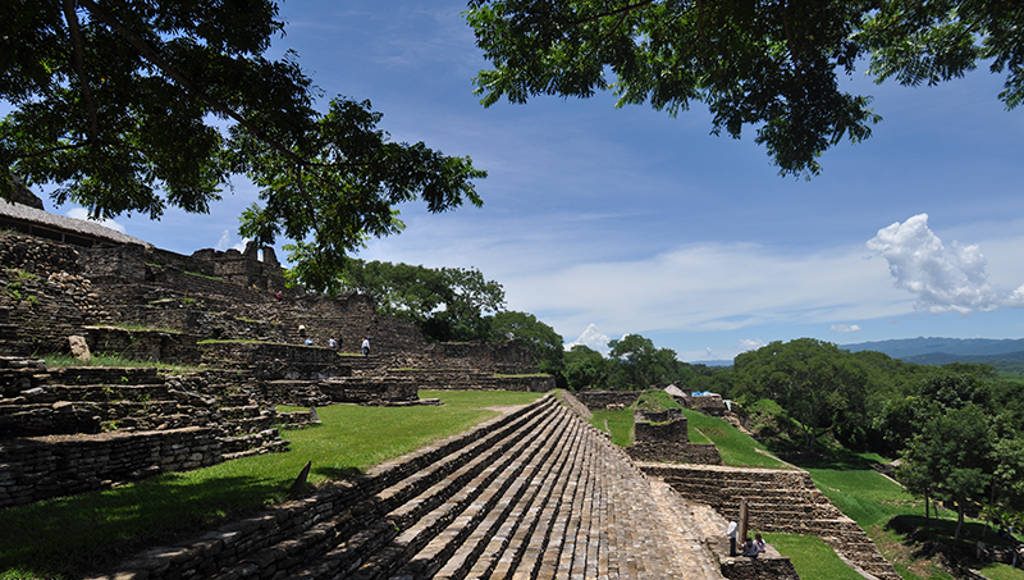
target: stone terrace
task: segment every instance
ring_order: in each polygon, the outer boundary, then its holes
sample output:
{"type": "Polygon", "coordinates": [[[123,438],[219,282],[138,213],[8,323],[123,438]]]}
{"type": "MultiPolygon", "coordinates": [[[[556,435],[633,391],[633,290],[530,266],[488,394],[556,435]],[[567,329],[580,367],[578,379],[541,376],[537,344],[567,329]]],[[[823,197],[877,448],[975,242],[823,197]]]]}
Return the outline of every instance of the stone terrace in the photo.
{"type": "Polygon", "coordinates": [[[871,577],[889,580],[897,580],[901,577],[881,555],[874,544],[857,524],[838,509],[816,488],[808,473],[803,471],[754,468],[739,468],[710,465],[672,465],[656,463],[641,463],[644,473],[661,478],[683,497],[711,506],[727,519],[738,520],[740,501],[748,501],[751,528],[759,531],[780,532],[815,535],[829,543],[841,558],[871,577]]]}
{"type": "Polygon", "coordinates": [[[191,576],[209,578],[423,578],[555,578],[722,578],[718,558],[707,548],[705,528],[694,519],[688,503],[663,484],[647,478],[625,454],[573,412],[549,396],[490,421],[477,428],[372,469],[363,479],[326,484],[307,498],[286,503],[259,516],[239,521],[179,545],[149,550],[125,562],[104,578],[175,578],[191,576]]]}

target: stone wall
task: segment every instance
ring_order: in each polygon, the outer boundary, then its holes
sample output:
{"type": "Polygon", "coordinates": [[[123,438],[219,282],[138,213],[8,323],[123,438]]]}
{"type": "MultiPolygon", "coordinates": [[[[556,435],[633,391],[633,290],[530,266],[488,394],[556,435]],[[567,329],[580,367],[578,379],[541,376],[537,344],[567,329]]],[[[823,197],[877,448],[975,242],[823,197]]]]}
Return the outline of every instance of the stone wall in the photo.
{"type": "Polygon", "coordinates": [[[129,359],[155,361],[179,364],[197,364],[200,360],[200,353],[197,344],[198,337],[172,330],[158,330],[126,329],[109,326],[85,326],[87,341],[93,353],[115,354],[129,359]]]}
{"type": "Polygon", "coordinates": [[[640,461],[706,464],[722,464],[721,457],[716,447],[710,444],[694,444],[689,441],[687,421],[676,409],[660,413],[649,413],[637,412],[634,428],[634,444],[627,448],[630,457],[640,461]],[[652,418],[657,421],[652,423],[652,418]]]}
{"type": "Polygon", "coordinates": [[[440,356],[444,358],[447,364],[456,365],[460,362],[478,369],[485,369],[500,373],[513,374],[522,374],[533,373],[537,371],[536,362],[526,345],[518,341],[509,341],[501,344],[474,342],[448,342],[440,343],[440,356]]]}
{"type": "Polygon", "coordinates": [[[645,473],[662,479],[684,498],[710,505],[726,519],[738,520],[741,501],[748,501],[750,530],[815,535],[824,540],[842,557],[863,571],[883,580],[899,580],[899,576],[860,527],[837,508],[817,489],[808,473],[804,471],[754,468],[738,468],[715,465],[676,465],[645,463],[641,465],[645,473]]]}
{"type": "Polygon", "coordinates": [[[641,393],[630,391],[580,391],[574,394],[576,398],[590,409],[605,409],[609,405],[617,405],[628,406],[634,404],[641,393]]]}
{"type": "Polygon", "coordinates": [[[334,376],[346,376],[351,372],[336,351],[325,348],[267,342],[225,341],[199,342],[202,362],[214,367],[238,368],[244,369],[252,376],[258,379],[319,379],[334,376]]]}
{"type": "Polygon", "coordinates": [[[722,416],[727,412],[727,408],[721,395],[713,394],[715,395],[696,396],[688,396],[683,399],[683,403],[690,408],[700,411],[713,416],[722,416]]]}
{"type": "Polygon", "coordinates": [[[379,378],[360,378],[328,380],[318,384],[319,388],[331,401],[336,402],[370,404],[405,401],[410,402],[418,400],[419,385],[410,381],[392,380],[379,378]]]}
{"type": "Polygon", "coordinates": [[[721,568],[722,575],[729,580],[800,580],[800,577],[789,559],[784,558],[770,559],[759,559],[735,558],[722,563],[721,568]]]}
{"type": "Polygon", "coordinates": [[[176,430],[67,436],[53,436],[11,439],[0,442],[4,462],[0,469],[0,507],[22,504],[46,498],[108,487],[115,483],[136,480],[159,472],[191,469],[220,462],[221,449],[212,429],[190,427],[176,430]]]}

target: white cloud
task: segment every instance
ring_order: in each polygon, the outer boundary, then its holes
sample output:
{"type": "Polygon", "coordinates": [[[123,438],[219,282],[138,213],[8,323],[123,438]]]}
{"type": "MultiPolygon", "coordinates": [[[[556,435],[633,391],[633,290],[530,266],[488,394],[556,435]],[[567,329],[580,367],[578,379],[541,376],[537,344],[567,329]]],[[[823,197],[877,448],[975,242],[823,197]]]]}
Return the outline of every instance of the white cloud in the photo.
{"type": "Polygon", "coordinates": [[[215,247],[216,250],[221,251],[225,251],[229,249],[234,249],[240,252],[244,251],[245,246],[249,239],[247,238],[242,238],[237,242],[232,245],[231,240],[234,238],[226,228],[222,232],[215,247]]]}
{"type": "Polygon", "coordinates": [[[742,352],[753,350],[760,348],[766,344],[761,339],[754,339],[746,338],[740,340],[739,343],[742,352]]]}
{"type": "Polygon", "coordinates": [[[573,346],[580,345],[586,346],[605,355],[609,353],[608,341],[610,341],[609,337],[601,332],[595,324],[590,323],[575,340],[565,345],[566,350],[570,350],[573,346]]]}
{"type": "Polygon", "coordinates": [[[832,324],[830,327],[830,331],[838,333],[855,333],[860,331],[861,327],[857,324],[852,324],[841,323],[837,324],[832,324]]]}
{"type": "Polygon", "coordinates": [[[88,210],[81,207],[76,207],[67,211],[65,215],[70,218],[84,220],[93,222],[123,234],[126,233],[125,227],[121,224],[109,218],[97,219],[90,218],[88,210]]]}
{"type": "MultiPolygon", "coordinates": [[[[965,314],[974,311],[989,311],[1004,305],[1013,305],[1017,293],[1007,296],[997,290],[990,281],[986,259],[978,245],[964,245],[954,241],[947,246],[928,226],[928,215],[923,213],[911,217],[902,223],[896,222],[882,229],[866,244],[868,248],[882,255],[888,263],[895,286],[908,291],[916,296],[915,308],[935,312],[957,312],[965,314]]],[[[1020,293],[1024,298],[1024,289],[1020,293]]]]}

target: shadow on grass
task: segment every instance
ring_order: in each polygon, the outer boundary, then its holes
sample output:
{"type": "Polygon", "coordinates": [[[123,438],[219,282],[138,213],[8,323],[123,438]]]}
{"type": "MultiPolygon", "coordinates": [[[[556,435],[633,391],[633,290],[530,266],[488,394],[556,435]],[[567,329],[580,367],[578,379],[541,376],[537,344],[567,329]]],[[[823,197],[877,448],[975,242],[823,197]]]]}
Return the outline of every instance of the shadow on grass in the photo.
{"type": "Polygon", "coordinates": [[[345,467],[341,468],[335,467],[314,467],[311,471],[330,480],[342,480],[355,481],[365,479],[366,477],[363,471],[354,467],[345,467]]]}
{"type": "Polygon", "coordinates": [[[181,474],[173,473],[118,488],[47,500],[33,504],[0,510],[0,572],[13,567],[45,578],[80,575],[85,572],[98,570],[147,546],[170,543],[233,518],[257,512],[268,503],[282,499],[288,488],[279,481],[240,476],[213,478],[199,482],[190,481],[181,474]]]}
{"type": "Polygon", "coordinates": [[[772,449],[782,458],[803,468],[843,470],[865,470],[872,469],[877,470],[882,464],[854,453],[846,451],[842,452],[825,452],[819,451],[809,452],[794,449],[778,450],[772,449]]]}

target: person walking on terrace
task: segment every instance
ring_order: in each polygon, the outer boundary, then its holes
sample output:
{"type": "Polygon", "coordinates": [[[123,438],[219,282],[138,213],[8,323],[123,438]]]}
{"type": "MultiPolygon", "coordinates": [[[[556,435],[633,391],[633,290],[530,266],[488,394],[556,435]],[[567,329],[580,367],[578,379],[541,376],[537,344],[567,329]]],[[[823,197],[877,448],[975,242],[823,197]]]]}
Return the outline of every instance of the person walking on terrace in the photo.
{"type": "Polygon", "coordinates": [[[362,353],[364,357],[368,357],[370,350],[370,342],[368,338],[364,337],[362,341],[361,348],[362,353]]]}

